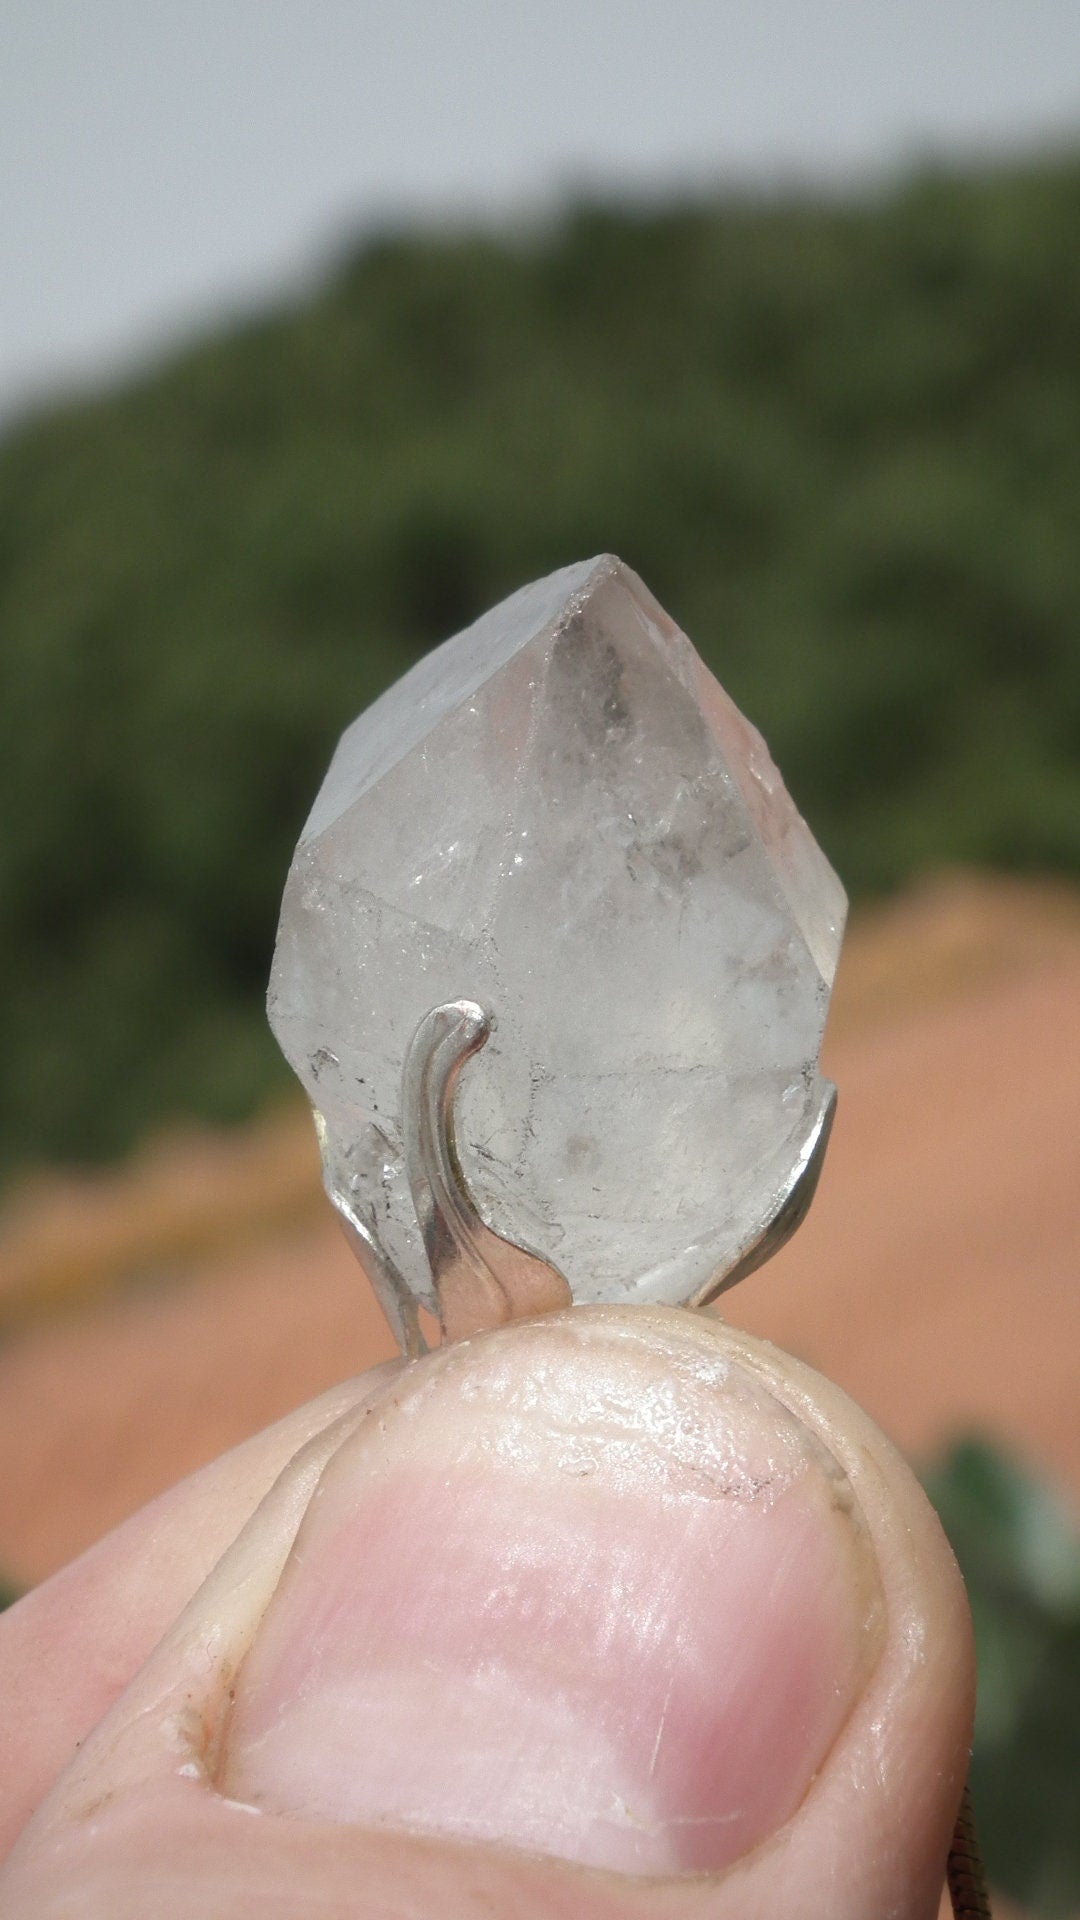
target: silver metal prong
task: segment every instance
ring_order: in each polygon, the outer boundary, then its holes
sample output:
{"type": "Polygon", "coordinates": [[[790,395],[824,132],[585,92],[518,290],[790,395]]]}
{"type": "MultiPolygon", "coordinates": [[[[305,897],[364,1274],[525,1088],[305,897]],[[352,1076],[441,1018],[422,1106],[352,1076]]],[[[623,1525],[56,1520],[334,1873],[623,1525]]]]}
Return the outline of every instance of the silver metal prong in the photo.
{"type": "Polygon", "coordinates": [[[704,1305],[764,1264],[789,1240],[805,1218],[815,1194],[831,1132],[837,1101],[837,1090],[832,1082],[822,1081],[819,1101],[791,1176],[771,1217],[727,1269],[715,1277],[691,1304],[698,1306],[704,1305]]]}
{"type": "Polygon", "coordinates": [[[324,1188],[337,1213],[348,1242],[370,1281],[379,1303],[405,1358],[415,1358],[429,1350],[420,1327],[417,1301],[389,1255],[380,1245],[373,1227],[368,1225],[356,1207],[331,1154],[329,1133],[323,1113],[315,1108],[314,1121],[321,1154],[324,1188]]]}
{"type": "Polygon", "coordinates": [[[416,1358],[430,1350],[420,1327],[417,1305],[408,1287],[370,1230],[341,1194],[328,1188],[329,1196],[337,1212],[348,1241],[369,1279],[384,1314],[405,1358],[416,1358]]]}
{"type": "Polygon", "coordinates": [[[492,1030],[492,1018],[475,1002],[461,1000],[437,1006],[422,1019],[411,1042],[404,1062],[402,1106],[406,1171],[439,1302],[444,1338],[452,1339],[518,1318],[572,1304],[568,1283],[549,1262],[499,1235],[482,1220],[469,1194],[457,1156],[454,1131],[454,1093],[463,1064],[484,1046],[492,1030]]]}

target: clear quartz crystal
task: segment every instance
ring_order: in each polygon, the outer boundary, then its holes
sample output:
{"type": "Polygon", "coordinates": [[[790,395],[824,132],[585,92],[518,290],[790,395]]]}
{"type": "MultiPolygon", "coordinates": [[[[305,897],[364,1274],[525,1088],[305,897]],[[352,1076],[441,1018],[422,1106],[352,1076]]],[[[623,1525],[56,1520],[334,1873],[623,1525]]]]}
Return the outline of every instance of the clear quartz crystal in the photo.
{"type": "Polygon", "coordinates": [[[846,907],[842,888],[789,798],[764,744],[638,578],[608,555],[571,567],[524,588],[421,661],[345,731],[304,830],[287,880],[269,998],[271,1025],[317,1110],[328,1188],[363,1226],[421,1305],[437,1307],[403,1163],[402,1060],[420,1020],[438,1003],[469,998],[494,1015],[493,1037],[463,1070],[456,1094],[456,1148],[464,1181],[481,1216],[498,1234],[541,1255],[564,1274],[577,1301],[699,1300],[746,1254],[790,1188],[823,1105],[818,1056],[846,907]]]}

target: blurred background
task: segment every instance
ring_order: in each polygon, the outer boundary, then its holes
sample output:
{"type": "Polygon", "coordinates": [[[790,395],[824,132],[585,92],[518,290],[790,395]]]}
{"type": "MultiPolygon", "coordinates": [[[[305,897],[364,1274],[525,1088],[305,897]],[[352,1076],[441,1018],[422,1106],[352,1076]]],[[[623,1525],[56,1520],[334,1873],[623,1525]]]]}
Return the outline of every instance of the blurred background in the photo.
{"type": "Polygon", "coordinates": [[[759,726],[854,901],[828,1045],[841,1113],[816,1209],[793,1245],[724,1301],[729,1317],[798,1351],[860,1398],[924,1472],[970,1578],[983,1666],[975,1782],[993,1877],[1018,1911],[1080,1912],[1080,1177],[1080,16],[1071,0],[800,0],[446,4],[444,0],[192,0],[181,10],[134,0],[0,0],[0,1567],[11,1594],[43,1577],[160,1488],[336,1378],[390,1352],[388,1335],[321,1198],[310,1118],[270,1040],[262,1005],[281,889],[297,833],[342,725],[427,648],[527,579],[604,548],[636,567],[759,726]]]}

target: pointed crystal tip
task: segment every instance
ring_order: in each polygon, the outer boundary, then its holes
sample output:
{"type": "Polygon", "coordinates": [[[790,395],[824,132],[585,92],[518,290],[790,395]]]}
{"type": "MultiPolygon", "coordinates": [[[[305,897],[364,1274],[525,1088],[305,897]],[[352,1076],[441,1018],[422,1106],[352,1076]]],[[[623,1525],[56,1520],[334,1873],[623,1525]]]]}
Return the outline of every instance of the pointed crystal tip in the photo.
{"type": "Polygon", "coordinates": [[[416,665],[345,732],[299,842],[286,887],[268,1004],[274,1032],[320,1114],[327,1187],[374,1244],[411,1302],[438,1309],[410,1187],[402,1119],[402,1070],[413,1035],[434,1006],[467,998],[497,1020],[490,1042],[460,1076],[455,1147],[471,1202],[495,1235],[531,1250],[567,1278],[575,1300],[688,1302],[706,1297],[741,1264],[785,1205],[826,1099],[817,1060],[846,908],[843,890],[792,803],[763,742],[634,573],[605,555],[525,587],[416,665]]]}

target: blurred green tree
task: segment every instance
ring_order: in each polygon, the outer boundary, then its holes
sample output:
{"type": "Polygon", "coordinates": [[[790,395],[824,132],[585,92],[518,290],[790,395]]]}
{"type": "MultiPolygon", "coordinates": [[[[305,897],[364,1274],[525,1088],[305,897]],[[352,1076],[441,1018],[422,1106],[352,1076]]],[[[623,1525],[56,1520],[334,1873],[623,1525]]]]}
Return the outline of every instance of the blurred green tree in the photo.
{"type": "Polygon", "coordinates": [[[1080,1911],[1080,1537],[1060,1501],[1016,1460],[981,1441],[966,1440],[926,1480],[960,1562],[971,1598],[979,1662],[979,1692],[971,1782],[988,1869],[993,1883],[1045,1920],[1061,1920],[1080,1911]]]}

